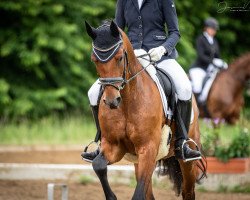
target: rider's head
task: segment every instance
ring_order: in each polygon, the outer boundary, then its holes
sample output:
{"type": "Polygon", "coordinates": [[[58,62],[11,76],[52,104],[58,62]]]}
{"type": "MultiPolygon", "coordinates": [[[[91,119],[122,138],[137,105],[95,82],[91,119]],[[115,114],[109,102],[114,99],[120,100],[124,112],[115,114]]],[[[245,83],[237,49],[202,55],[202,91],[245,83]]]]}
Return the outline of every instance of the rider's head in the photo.
{"type": "Polygon", "coordinates": [[[209,18],[207,18],[204,22],[204,29],[209,35],[213,37],[214,36],[216,35],[217,31],[218,29],[219,31],[219,24],[217,20],[211,17],[209,18]]]}

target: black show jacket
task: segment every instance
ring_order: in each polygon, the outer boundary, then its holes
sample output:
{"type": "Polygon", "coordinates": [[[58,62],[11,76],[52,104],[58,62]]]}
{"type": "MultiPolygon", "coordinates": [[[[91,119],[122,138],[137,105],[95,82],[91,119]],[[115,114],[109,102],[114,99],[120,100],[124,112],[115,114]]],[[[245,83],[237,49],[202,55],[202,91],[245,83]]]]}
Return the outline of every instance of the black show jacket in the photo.
{"type": "Polygon", "coordinates": [[[199,67],[205,70],[208,68],[209,64],[211,64],[213,59],[216,58],[220,58],[219,47],[217,40],[214,37],[214,43],[212,44],[210,44],[204,34],[202,34],[197,38],[196,42],[197,58],[195,62],[192,66],[192,68],[197,67],[199,67]]]}
{"type": "Polygon", "coordinates": [[[176,45],[179,40],[180,36],[178,25],[178,21],[175,7],[174,0],[144,0],[140,10],[138,4],[138,0],[118,0],[117,3],[115,20],[118,26],[122,29],[128,28],[128,36],[132,44],[134,49],[143,49],[148,52],[152,48],[160,46],[164,46],[167,52],[161,60],[170,58],[175,59],[178,55],[178,54],[175,48],[176,45]],[[168,31],[168,36],[166,33],[165,28],[165,24],[168,31]]]}

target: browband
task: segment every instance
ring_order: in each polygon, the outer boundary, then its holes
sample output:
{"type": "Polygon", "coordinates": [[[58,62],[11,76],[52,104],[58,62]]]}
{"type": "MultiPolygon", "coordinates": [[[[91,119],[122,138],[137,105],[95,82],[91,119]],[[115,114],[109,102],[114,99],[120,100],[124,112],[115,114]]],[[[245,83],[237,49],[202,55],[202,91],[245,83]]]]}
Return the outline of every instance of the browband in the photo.
{"type": "Polygon", "coordinates": [[[93,51],[94,54],[98,60],[102,62],[106,62],[110,60],[110,59],[114,57],[114,56],[118,51],[120,47],[123,42],[121,38],[117,43],[108,48],[104,49],[97,47],[92,43],[93,51]]]}

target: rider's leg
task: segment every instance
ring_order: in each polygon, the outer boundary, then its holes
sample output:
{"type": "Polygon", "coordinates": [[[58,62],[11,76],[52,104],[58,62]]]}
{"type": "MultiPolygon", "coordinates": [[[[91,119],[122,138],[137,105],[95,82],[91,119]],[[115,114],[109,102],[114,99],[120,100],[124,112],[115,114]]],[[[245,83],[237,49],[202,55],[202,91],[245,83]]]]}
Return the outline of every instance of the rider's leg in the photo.
{"type": "Polygon", "coordinates": [[[203,69],[198,67],[194,67],[189,70],[190,80],[191,78],[192,89],[194,94],[196,98],[197,101],[198,99],[198,98],[202,90],[203,82],[204,79],[206,75],[206,71],[203,69]]]}
{"type": "Polygon", "coordinates": [[[179,64],[173,59],[167,59],[169,60],[164,60],[158,64],[158,67],[163,69],[167,71],[172,78],[176,88],[176,92],[178,97],[177,108],[180,114],[179,119],[177,116],[177,123],[175,137],[175,154],[178,159],[190,160],[199,159],[201,155],[199,151],[194,150],[190,149],[186,141],[189,139],[187,134],[189,130],[190,121],[192,105],[191,96],[192,98],[192,91],[191,84],[185,72],[179,64]],[[183,122],[185,127],[181,127],[180,119],[181,121],[181,118],[183,122]]]}
{"type": "MultiPolygon", "coordinates": [[[[101,87],[99,83],[99,80],[97,80],[91,87],[88,92],[88,96],[90,101],[90,105],[92,110],[93,117],[96,125],[97,131],[94,142],[98,142],[99,141],[101,137],[101,132],[98,117],[99,103],[100,91],[101,87]]],[[[92,152],[83,152],[82,154],[82,158],[87,161],[92,162],[95,157],[99,154],[99,147],[98,149],[92,152]]]]}

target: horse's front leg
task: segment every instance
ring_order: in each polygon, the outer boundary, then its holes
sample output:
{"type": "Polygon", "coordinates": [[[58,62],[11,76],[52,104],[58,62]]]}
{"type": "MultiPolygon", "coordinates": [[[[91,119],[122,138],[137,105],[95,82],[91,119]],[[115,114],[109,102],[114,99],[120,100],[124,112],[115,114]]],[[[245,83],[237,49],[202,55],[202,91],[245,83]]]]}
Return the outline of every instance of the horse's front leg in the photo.
{"type": "Polygon", "coordinates": [[[101,152],[93,161],[92,165],[94,170],[98,177],[102,185],[105,196],[107,200],[115,200],[117,199],[115,195],[112,191],[109,184],[107,177],[107,166],[108,162],[104,156],[102,152],[101,152]]]}
{"type": "MultiPolygon", "coordinates": [[[[155,200],[154,196],[153,195],[152,180],[151,180],[149,184],[148,189],[146,195],[146,199],[155,200]]],[[[138,177],[139,179],[138,174],[138,164],[134,164],[136,177],[137,182],[139,182],[138,177]]]]}
{"type": "Polygon", "coordinates": [[[182,173],[183,179],[182,194],[183,200],[195,200],[195,191],[196,173],[195,162],[198,162],[196,161],[187,162],[179,161],[182,173]]]}
{"type": "Polygon", "coordinates": [[[150,144],[149,144],[142,147],[138,148],[138,164],[135,165],[136,174],[137,184],[132,200],[153,200],[154,198],[152,191],[152,184],[151,180],[153,172],[155,168],[155,161],[157,154],[157,150],[156,145],[150,144]]]}

